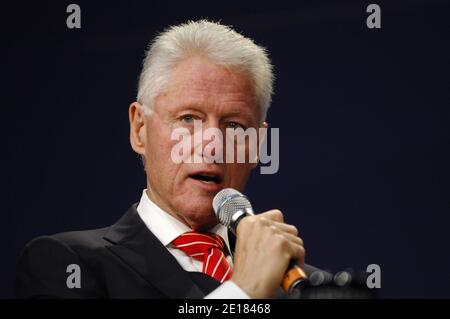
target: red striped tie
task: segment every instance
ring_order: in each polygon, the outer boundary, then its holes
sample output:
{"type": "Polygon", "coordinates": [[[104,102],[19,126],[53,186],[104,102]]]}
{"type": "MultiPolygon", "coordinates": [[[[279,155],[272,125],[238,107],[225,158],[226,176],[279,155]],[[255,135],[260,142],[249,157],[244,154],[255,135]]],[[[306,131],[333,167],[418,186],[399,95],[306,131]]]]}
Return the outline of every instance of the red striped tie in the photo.
{"type": "Polygon", "coordinates": [[[221,283],[222,283],[230,278],[232,274],[232,270],[223,252],[225,245],[224,240],[218,235],[210,233],[186,232],[172,241],[173,246],[185,252],[188,255],[195,259],[203,262],[203,267],[202,272],[212,277],[221,283]]]}

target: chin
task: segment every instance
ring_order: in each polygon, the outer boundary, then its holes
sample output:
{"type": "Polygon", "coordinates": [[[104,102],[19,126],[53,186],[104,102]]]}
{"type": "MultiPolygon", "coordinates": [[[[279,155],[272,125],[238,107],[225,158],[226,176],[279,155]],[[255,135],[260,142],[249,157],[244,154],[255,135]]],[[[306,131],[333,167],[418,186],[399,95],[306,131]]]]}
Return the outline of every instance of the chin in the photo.
{"type": "Polygon", "coordinates": [[[188,193],[181,197],[178,197],[175,203],[174,208],[181,216],[189,226],[195,229],[199,230],[203,229],[204,230],[215,226],[218,222],[212,207],[213,195],[201,193],[193,192],[188,193]]]}
{"type": "Polygon", "coordinates": [[[218,221],[211,207],[201,207],[191,208],[185,211],[194,213],[183,215],[186,220],[194,230],[204,231],[216,225],[218,221]]]}

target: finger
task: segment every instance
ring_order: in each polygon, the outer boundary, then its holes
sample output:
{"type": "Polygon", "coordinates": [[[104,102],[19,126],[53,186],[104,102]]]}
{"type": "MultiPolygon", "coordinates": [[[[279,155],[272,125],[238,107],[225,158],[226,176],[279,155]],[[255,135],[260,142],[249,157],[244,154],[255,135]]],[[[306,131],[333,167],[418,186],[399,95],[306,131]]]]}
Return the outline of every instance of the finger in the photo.
{"type": "Polygon", "coordinates": [[[284,221],[284,217],[281,211],[277,209],[274,209],[258,215],[264,218],[266,218],[273,221],[283,223],[284,221]]]}
{"type": "Polygon", "coordinates": [[[303,246],[303,241],[300,237],[287,233],[282,234],[293,244],[303,246]]]}
{"type": "Polygon", "coordinates": [[[290,246],[291,248],[292,259],[296,260],[302,268],[304,265],[304,264],[306,252],[305,248],[301,245],[293,244],[290,246]]]}
{"type": "Polygon", "coordinates": [[[295,235],[288,232],[286,232],[274,225],[271,225],[270,228],[271,231],[273,236],[281,236],[285,238],[289,243],[291,243],[299,245],[303,245],[303,240],[299,237],[295,235]]]}
{"type": "Polygon", "coordinates": [[[277,222],[273,222],[272,225],[273,225],[283,232],[285,232],[291,234],[295,236],[298,236],[298,230],[295,226],[283,223],[277,222]]]}
{"type": "Polygon", "coordinates": [[[296,260],[300,263],[304,263],[305,250],[303,246],[298,243],[295,238],[299,238],[286,233],[282,234],[278,233],[273,237],[272,241],[277,241],[280,246],[277,248],[281,249],[279,253],[283,252],[286,258],[296,260]]]}

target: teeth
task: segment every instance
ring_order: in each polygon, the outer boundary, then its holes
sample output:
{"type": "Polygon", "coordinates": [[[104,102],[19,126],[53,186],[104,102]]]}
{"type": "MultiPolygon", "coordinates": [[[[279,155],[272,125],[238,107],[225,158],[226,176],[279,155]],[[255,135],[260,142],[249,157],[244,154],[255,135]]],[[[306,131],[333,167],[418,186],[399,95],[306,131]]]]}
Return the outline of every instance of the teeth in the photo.
{"type": "Polygon", "coordinates": [[[197,179],[203,182],[208,184],[212,184],[219,183],[219,178],[217,176],[210,174],[197,174],[198,178],[197,179]]]}

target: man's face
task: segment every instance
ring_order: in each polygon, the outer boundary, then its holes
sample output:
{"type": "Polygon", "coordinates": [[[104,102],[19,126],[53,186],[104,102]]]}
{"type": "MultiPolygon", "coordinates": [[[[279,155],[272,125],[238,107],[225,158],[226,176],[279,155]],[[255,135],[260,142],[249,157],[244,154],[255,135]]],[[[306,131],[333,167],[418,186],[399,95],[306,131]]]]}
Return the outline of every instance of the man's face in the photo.
{"type": "MultiPolygon", "coordinates": [[[[256,103],[253,86],[245,73],[236,69],[229,69],[217,65],[202,57],[192,57],[177,65],[173,71],[168,88],[154,100],[153,113],[143,119],[145,139],[145,153],[148,188],[148,194],[155,203],[169,213],[194,229],[207,229],[217,223],[212,208],[212,201],[216,193],[224,188],[230,187],[242,191],[245,185],[251,170],[256,165],[249,163],[190,163],[175,163],[171,158],[172,147],[180,141],[171,139],[171,132],[177,128],[186,128],[193,133],[193,121],[197,120],[202,122],[202,129],[219,128],[226,137],[225,129],[241,126],[245,129],[251,127],[257,128],[261,125],[259,108],[256,103]],[[205,181],[201,175],[214,175],[214,181],[205,181]]],[[[201,147],[196,149],[192,143],[191,154],[202,150],[212,140],[203,140],[201,147]]]]}

